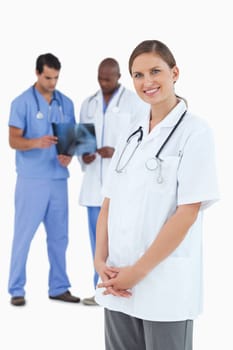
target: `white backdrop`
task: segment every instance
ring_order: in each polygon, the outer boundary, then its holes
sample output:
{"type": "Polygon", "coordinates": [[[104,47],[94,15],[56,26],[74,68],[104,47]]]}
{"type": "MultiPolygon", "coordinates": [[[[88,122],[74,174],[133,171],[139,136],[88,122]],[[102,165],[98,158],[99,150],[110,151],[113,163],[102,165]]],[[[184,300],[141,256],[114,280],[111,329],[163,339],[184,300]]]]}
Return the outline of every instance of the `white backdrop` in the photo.
{"type": "MultiPolygon", "coordinates": [[[[233,289],[231,280],[233,267],[231,230],[232,200],[232,107],[232,64],[233,60],[230,0],[215,1],[211,0],[164,0],[159,2],[155,0],[113,1],[101,0],[97,1],[55,0],[9,0],[0,3],[0,86],[1,90],[0,113],[1,163],[0,202],[0,321],[1,327],[0,348],[10,350],[15,348],[27,350],[36,349],[91,349],[93,345],[99,350],[103,350],[103,316],[101,307],[89,308],[79,305],[63,305],[47,300],[47,280],[48,266],[44,230],[40,228],[32,244],[28,262],[28,280],[26,288],[28,304],[25,308],[13,308],[9,303],[7,287],[10,253],[13,230],[13,216],[15,175],[14,152],[8,145],[8,120],[10,103],[13,98],[34,83],[36,78],[34,72],[36,57],[42,53],[51,52],[58,56],[62,64],[58,88],[72,98],[75,104],[77,119],[81,101],[88,95],[97,91],[97,68],[99,61],[108,56],[116,58],[120,63],[122,75],[121,82],[128,87],[133,88],[127,67],[128,59],[133,48],[141,41],[147,39],[157,39],[165,42],[173,51],[180,69],[180,79],[176,86],[177,93],[188,100],[190,110],[208,120],[215,132],[217,159],[221,197],[221,201],[206,212],[204,228],[205,298],[205,307],[204,312],[195,323],[194,342],[196,350],[232,349],[231,322],[233,289]]],[[[78,205],[78,197],[82,175],[79,164],[74,160],[70,166],[70,242],[67,255],[68,270],[72,285],[72,292],[83,297],[92,295],[92,262],[87,231],[86,210],[78,205]]]]}

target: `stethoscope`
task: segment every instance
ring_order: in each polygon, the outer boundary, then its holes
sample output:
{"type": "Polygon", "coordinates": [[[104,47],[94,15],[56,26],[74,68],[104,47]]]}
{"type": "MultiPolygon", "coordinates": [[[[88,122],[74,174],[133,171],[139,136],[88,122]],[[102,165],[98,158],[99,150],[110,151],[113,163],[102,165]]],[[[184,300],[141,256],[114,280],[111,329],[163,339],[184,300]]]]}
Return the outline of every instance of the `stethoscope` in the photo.
{"type": "MultiPolygon", "coordinates": [[[[125,170],[140,144],[143,138],[143,131],[142,126],[138,126],[140,127],[130,135],[126,141],[126,143],[122,151],[118,161],[116,165],[115,171],[118,173],[122,173],[125,170]],[[136,145],[129,157],[121,167],[120,166],[121,161],[126,150],[133,138],[137,136],[139,134],[136,145]]],[[[181,122],[185,115],[187,111],[185,111],[181,116],[163,143],[154,157],[150,158],[145,162],[145,166],[148,170],[153,171],[157,170],[158,168],[157,182],[158,184],[162,184],[164,179],[163,180],[162,173],[162,160],[159,156],[162,151],[169,140],[181,122]]]]}
{"type": "MultiPolygon", "coordinates": [[[[98,99],[96,98],[99,92],[98,90],[97,92],[88,99],[87,106],[86,114],[88,118],[93,118],[96,111],[97,111],[98,105],[98,99]],[[95,98],[95,105],[93,106],[92,113],[90,113],[91,108],[90,107],[91,103],[95,98]]],[[[106,111],[108,106],[105,106],[103,101],[103,120],[101,132],[100,140],[101,148],[104,144],[105,124],[106,111]]],[[[111,108],[111,113],[112,111],[115,115],[116,114],[118,113],[120,109],[119,108],[122,97],[126,89],[124,86],[120,92],[114,107],[111,108]]],[[[103,162],[103,158],[100,158],[100,180],[102,184],[103,174],[103,170],[102,166],[103,162]]]]}
{"type": "MultiPolygon", "coordinates": [[[[63,109],[59,99],[57,98],[56,93],[55,91],[54,91],[52,99],[49,104],[48,121],[49,122],[51,122],[51,111],[53,102],[56,102],[57,105],[60,113],[60,122],[64,122],[64,118],[63,109]]],[[[44,114],[41,112],[39,102],[38,96],[37,96],[35,87],[33,84],[32,88],[33,94],[37,107],[37,112],[36,117],[39,121],[40,120],[44,119],[44,114]]]]}
{"type": "MultiPolygon", "coordinates": [[[[121,92],[120,93],[118,97],[115,105],[112,109],[113,112],[116,113],[119,111],[119,108],[122,97],[126,89],[124,88],[126,87],[123,87],[121,92]]],[[[87,116],[89,116],[89,107],[92,100],[95,99],[98,93],[97,91],[93,96],[90,97],[87,103],[87,116]]],[[[97,101],[96,99],[96,104],[95,108],[97,109],[97,101]]],[[[94,114],[93,112],[92,114],[94,114]]],[[[92,115],[91,116],[92,118],[92,115]]]]}
{"type": "Polygon", "coordinates": [[[119,108],[120,102],[125,91],[125,87],[124,86],[120,94],[119,95],[116,103],[112,110],[114,112],[118,112],[119,110],[119,108]]]}

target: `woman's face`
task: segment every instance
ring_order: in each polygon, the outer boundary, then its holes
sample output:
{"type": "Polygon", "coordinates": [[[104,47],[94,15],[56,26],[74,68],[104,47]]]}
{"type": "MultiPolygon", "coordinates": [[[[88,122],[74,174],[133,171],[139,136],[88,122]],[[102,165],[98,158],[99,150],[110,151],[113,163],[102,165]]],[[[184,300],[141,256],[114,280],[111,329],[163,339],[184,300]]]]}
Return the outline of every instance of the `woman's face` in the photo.
{"type": "Polygon", "coordinates": [[[170,99],[174,99],[175,94],[174,89],[174,82],[178,80],[179,72],[177,66],[170,68],[166,62],[158,55],[154,53],[143,53],[135,58],[131,69],[134,86],[137,93],[144,101],[152,105],[156,105],[164,102],[168,104],[170,99]]]}

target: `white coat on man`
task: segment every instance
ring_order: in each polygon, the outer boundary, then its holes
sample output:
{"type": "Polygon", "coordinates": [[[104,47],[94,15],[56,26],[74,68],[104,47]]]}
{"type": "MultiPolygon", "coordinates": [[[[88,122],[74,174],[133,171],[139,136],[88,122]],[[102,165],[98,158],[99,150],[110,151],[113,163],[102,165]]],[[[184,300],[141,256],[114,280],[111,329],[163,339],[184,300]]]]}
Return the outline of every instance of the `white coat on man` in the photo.
{"type": "MultiPolygon", "coordinates": [[[[97,142],[97,149],[106,146],[115,148],[119,138],[122,133],[128,126],[132,122],[149,114],[149,106],[145,103],[132,91],[121,85],[109,102],[107,109],[104,114],[103,95],[101,89],[94,95],[83,101],[80,112],[80,122],[85,123],[94,123],[95,127],[97,142]]],[[[79,204],[83,206],[101,206],[103,199],[102,188],[105,177],[111,158],[103,158],[98,154],[96,154],[96,158],[91,164],[84,164],[80,158],[79,158],[82,165],[82,170],[84,171],[83,180],[80,193],[79,204]]]]}

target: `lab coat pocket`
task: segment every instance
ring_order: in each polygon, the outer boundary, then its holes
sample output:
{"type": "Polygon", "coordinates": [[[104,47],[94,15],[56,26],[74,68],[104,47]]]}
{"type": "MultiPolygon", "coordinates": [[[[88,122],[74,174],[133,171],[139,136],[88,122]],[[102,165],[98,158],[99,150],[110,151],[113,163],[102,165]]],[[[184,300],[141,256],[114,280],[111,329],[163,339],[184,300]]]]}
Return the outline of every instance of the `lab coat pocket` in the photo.
{"type": "Polygon", "coordinates": [[[180,158],[179,156],[170,156],[162,158],[161,159],[160,168],[159,165],[155,171],[155,176],[154,174],[156,185],[156,190],[160,192],[160,191],[167,194],[168,193],[175,193],[177,189],[177,175],[180,158]]]}

